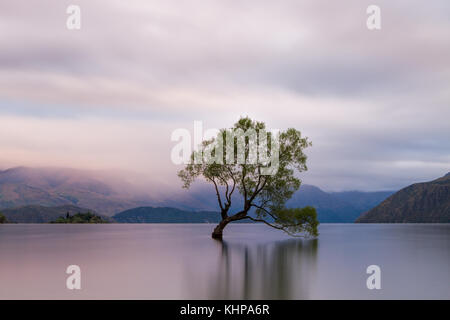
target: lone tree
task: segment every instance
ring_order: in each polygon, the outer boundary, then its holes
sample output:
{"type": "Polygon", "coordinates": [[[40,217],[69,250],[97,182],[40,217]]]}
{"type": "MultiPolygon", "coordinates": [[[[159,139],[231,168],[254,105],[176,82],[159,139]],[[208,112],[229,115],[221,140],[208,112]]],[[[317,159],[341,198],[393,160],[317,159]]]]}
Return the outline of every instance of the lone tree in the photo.
{"type": "Polygon", "coordinates": [[[220,209],[221,220],[212,233],[212,237],[216,239],[222,239],[224,228],[231,222],[246,219],[264,223],[274,228],[284,231],[293,236],[310,237],[319,235],[317,230],[318,224],[316,211],[313,207],[297,208],[286,208],[285,204],[300,187],[301,181],[294,173],[307,170],[306,161],[307,157],[302,150],[311,145],[307,137],[303,138],[298,130],[291,128],[282,132],[266,132],[265,123],[253,121],[246,117],[240,119],[233,128],[220,130],[215,137],[202,143],[199,149],[193,152],[190,157],[191,161],[178,174],[184,184],[183,188],[189,188],[196,179],[202,177],[214,187],[220,209]],[[231,204],[236,190],[242,199],[242,207],[238,212],[230,213],[231,204]]]}

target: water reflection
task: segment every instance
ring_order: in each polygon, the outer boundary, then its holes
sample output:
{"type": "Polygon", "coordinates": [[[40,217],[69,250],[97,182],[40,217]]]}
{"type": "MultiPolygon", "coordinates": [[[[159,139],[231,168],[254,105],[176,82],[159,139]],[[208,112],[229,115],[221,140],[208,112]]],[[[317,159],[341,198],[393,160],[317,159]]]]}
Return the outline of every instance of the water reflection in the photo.
{"type": "Polygon", "coordinates": [[[17,225],[0,226],[0,299],[373,299],[450,299],[450,225],[320,225],[320,239],[305,241],[290,238],[276,230],[267,229],[264,225],[246,224],[230,226],[225,242],[212,241],[209,236],[212,226],[207,224],[187,225],[17,225]],[[82,267],[82,290],[66,290],[66,267],[73,263],[82,267]],[[366,267],[372,264],[380,265],[382,272],[382,290],[368,290],[366,267]]]}
{"type": "Polygon", "coordinates": [[[318,240],[286,240],[272,243],[254,244],[230,243],[226,241],[218,241],[217,245],[220,253],[217,272],[211,274],[212,282],[210,297],[214,299],[308,299],[315,276],[317,261],[318,240]]]}

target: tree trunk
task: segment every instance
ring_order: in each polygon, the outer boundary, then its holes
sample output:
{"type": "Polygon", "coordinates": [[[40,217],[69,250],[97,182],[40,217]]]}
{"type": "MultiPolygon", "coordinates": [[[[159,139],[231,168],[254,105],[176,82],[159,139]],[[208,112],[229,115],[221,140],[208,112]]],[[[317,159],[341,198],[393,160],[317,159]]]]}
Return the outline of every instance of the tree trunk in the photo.
{"type": "Polygon", "coordinates": [[[222,240],[223,238],[223,231],[225,227],[230,221],[229,219],[224,219],[215,227],[213,232],[212,234],[212,238],[215,239],[222,240]]]}
{"type": "Polygon", "coordinates": [[[220,222],[215,228],[212,234],[212,238],[215,239],[222,240],[223,236],[223,231],[226,225],[231,222],[244,219],[246,217],[248,210],[244,210],[239,212],[234,215],[223,218],[220,222]]]}

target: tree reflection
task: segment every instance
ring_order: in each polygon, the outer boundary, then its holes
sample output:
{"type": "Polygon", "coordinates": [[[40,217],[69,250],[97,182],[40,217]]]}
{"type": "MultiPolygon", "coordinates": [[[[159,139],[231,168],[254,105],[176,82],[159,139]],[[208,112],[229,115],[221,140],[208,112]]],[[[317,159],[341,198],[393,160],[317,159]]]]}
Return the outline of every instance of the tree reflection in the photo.
{"type": "Polygon", "coordinates": [[[210,296],[214,299],[306,299],[310,296],[311,284],[314,279],[317,259],[318,240],[302,240],[292,239],[273,243],[257,244],[241,244],[224,241],[217,242],[220,252],[220,257],[217,272],[213,276],[210,296]]]}

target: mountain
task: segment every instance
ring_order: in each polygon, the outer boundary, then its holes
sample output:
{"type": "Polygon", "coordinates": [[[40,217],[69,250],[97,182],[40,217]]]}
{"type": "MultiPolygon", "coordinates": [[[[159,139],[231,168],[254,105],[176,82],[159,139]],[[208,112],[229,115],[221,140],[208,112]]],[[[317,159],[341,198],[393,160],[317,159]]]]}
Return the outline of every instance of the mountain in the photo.
{"type": "Polygon", "coordinates": [[[315,207],[318,213],[318,220],[322,223],[346,223],[353,222],[362,212],[366,211],[379,203],[393,193],[389,191],[383,192],[362,192],[358,191],[340,192],[336,192],[328,193],[314,186],[308,185],[302,185],[299,190],[287,203],[287,207],[300,207],[311,206],[315,207]]]}
{"type": "MultiPolygon", "coordinates": [[[[326,192],[317,187],[310,185],[302,184],[300,188],[287,203],[287,207],[299,207],[312,206],[316,208],[318,213],[318,218],[321,223],[351,223],[364,212],[377,205],[393,193],[393,191],[371,192],[350,191],[346,192],[326,192]]],[[[207,185],[200,185],[195,187],[184,195],[180,195],[177,200],[166,202],[166,206],[177,207],[187,210],[217,210],[217,199],[213,189],[207,185]]],[[[235,212],[243,206],[236,196],[230,212],[235,212]]]]}
{"type": "Polygon", "coordinates": [[[93,171],[59,168],[37,168],[17,167],[0,172],[0,209],[12,208],[30,205],[37,205],[50,207],[68,205],[91,208],[100,213],[107,215],[111,215],[126,209],[153,203],[149,198],[141,195],[127,181],[105,174],[93,171]]]}
{"type": "MultiPolygon", "coordinates": [[[[90,171],[86,170],[57,168],[38,168],[18,167],[0,171],[0,209],[15,208],[30,205],[36,205],[50,207],[69,205],[85,208],[89,208],[103,215],[110,216],[128,209],[143,207],[171,207],[187,211],[218,211],[217,199],[213,189],[210,185],[197,183],[189,190],[182,189],[181,184],[168,186],[161,183],[156,183],[145,177],[138,177],[145,181],[140,184],[128,173],[90,171]]],[[[364,192],[354,191],[329,193],[310,185],[302,185],[299,190],[288,203],[288,207],[302,207],[311,205],[317,208],[320,222],[352,222],[362,213],[377,205],[394,192],[364,192]]],[[[242,207],[242,201],[236,192],[233,200],[233,204],[230,211],[235,212],[242,207]]]]}
{"type": "Polygon", "coordinates": [[[414,184],[402,189],[391,196],[374,208],[360,216],[356,221],[360,223],[450,223],[450,173],[447,173],[444,177],[428,182],[414,184]]]}
{"type": "MultiPolygon", "coordinates": [[[[352,222],[364,212],[381,202],[394,192],[362,192],[356,191],[327,193],[314,186],[308,185],[302,185],[300,189],[287,203],[287,207],[299,207],[312,206],[316,208],[318,213],[318,218],[321,223],[348,223],[352,222]]],[[[182,207],[188,209],[179,209],[172,207],[143,207],[127,210],[113,216],[114,221],[125,223],[185,223],[218,222],[220,217],[219,213],[212,210],[217,210],[217,199],[213,191],[208,188],[202,187],[194,190],[189,195],[190,199],[194,199],[193,204],[203,204],[203,208],[211,208],[211,211],[194,211],[187,205],[182,202],[182,207]]],[[[232,207],[230,211],[232,213],[240,209],[239,204],[235,204],[234,208],[232,207]]],[[[181,202],[173,201],[170,204],[176,206],[181,202]]]]}
{"type": "Polygon", "coordinates": [[[167,207],[141,207],[124,211],[113,216],[113,218],[116,222],[123,223],[218,223],[220,219],[220,215],[218,212],[202,211],[198,212],[188,211],[167,207]]]}
{"type": "Polygon", "coordinates": [[[94,211],[92,210],[71,205],[67,205],[55,207],[47,207],[36,205],[30,205],[12,209],[5,209],[1,211],[8,221],[14,223],[47,223],[57,219],[62,216],[66,216],[66,214],[73,215],[77,213],[85,213],[89,212],[94,213],[94,211]]]}
{"type": "Polygon", "coordinates": [[[374,207],[379,204],[395,192],[393,191],[380,191],[372,192],[350,191],[346,191],[342,192],[335,192],[331,193],[335,198],[341,201],[348,203],[360,213],[364,212],[374,207]]]}

